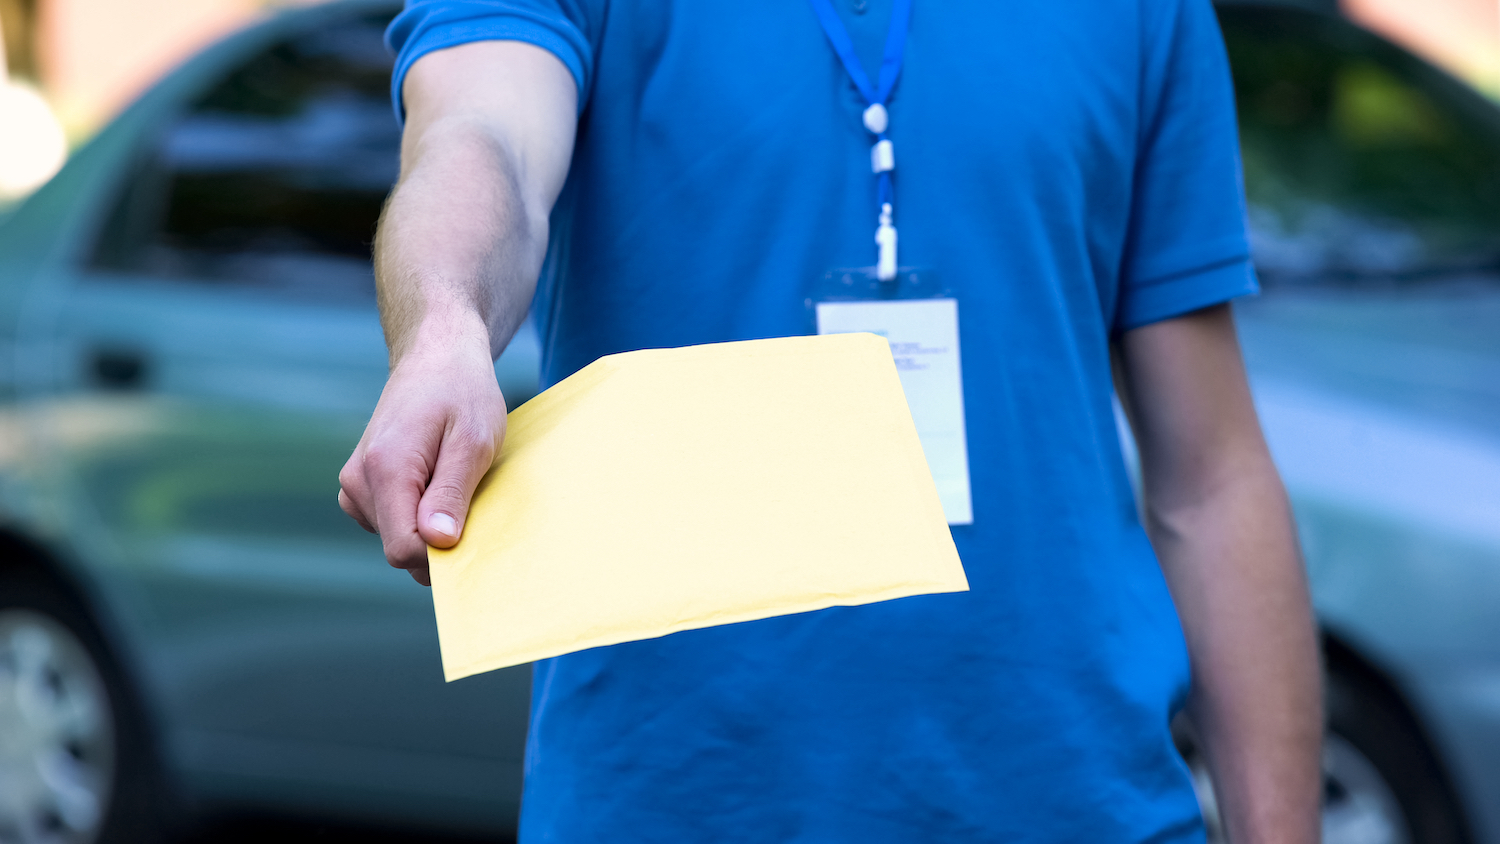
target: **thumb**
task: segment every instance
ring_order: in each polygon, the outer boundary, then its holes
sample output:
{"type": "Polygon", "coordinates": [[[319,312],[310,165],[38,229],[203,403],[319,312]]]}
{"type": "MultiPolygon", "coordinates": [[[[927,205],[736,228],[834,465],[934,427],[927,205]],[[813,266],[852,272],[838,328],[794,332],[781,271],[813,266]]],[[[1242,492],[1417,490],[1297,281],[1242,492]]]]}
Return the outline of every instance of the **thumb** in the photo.
{"type": "Polygon", "coordinates": [[[443,441],[431,479],[419,503],[417,523],[418,533],[429,546],[448,549],[457,543],[462,534],[472,496],[479,482],[490,468],[497,447],[490,436],[464,436],[451,432],[443,441]]]}

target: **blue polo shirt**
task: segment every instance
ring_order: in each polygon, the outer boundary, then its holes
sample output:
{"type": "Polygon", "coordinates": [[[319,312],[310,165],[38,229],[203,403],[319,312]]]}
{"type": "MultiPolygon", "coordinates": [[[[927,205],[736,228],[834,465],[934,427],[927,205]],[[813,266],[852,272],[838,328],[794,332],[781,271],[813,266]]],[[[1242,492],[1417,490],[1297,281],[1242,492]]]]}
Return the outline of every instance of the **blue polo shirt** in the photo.
{"type": "MultiPolygon", "coordinates": [[[[915,0],[904,70],[889,104],[902,263],[935,269],[958,299],[974,522],[952,530],[972,588],[968,593],[917,597],[702,630],[578,653],[536,664],[521,834],[524,842],[1200,841],[1204,833],[1190,782],[1167,727],[1189,688],[1188,660],[1177,614],[1134,504],[1111,407],[1110,342],[1122,332],[1252,292],[1228,64],[1209,0],[1125,0],[1077,5],[1049,0],[915,0]]],[[[633,349],[809,333],[805,297],[828,269],[874,262],[875,188],[860,98],[805,0],[730,3],[705,0],[413,0],[388,33],[399,55],[394,92],[413,61],[430,51],[482,39],[525,40],[553,52],[576,77],[581,103],[575,158],[553,221],[549,259],[535,308],[543,334],[545,382],[555,382],[601,355],[633,349]]],[[[878,58],[890,3],[836,1],[868,66],[878,58]]]]}

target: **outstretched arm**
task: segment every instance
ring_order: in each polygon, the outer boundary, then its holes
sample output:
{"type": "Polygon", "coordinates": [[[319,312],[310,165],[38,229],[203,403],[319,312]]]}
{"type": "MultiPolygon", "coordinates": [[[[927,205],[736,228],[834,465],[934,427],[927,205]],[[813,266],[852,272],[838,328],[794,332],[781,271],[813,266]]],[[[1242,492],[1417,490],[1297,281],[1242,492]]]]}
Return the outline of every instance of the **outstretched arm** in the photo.
{"type": "Polygon", "coordinates": [[[1203,741],[1230,840],[1238,844],[1313,844],[1319,840],[1321,709],[1318,655],[1306,583],[1285,493],[1262,436],[1249,393],[1229,307],[1224,305],[1132,330],[1121,341],[1122,392],[1141,453],[1146,523],[1185,628],[1194,679],[1187,709],[1203,741]]]}
{"type": "Polygon", "coordinates": [[[426,546],[449,547],[459,539],[474,488],[490,465],[504,433],[505,408],[492,365],[526,315],[547,246],[549,213],[567,174],[576,123],[577,86],[563,63],[550,53],[521,41],[482,41],[431,53],[414,63],[402,86],[407,115],[401,153],[401,176],[382,217],[375,245],[377,291],[390,358],[391,374],[367,429],[340,475],[339,505],[365,528],[380,534],[389,564],[409,570],[418,583],[428,584],[426,546]]]}

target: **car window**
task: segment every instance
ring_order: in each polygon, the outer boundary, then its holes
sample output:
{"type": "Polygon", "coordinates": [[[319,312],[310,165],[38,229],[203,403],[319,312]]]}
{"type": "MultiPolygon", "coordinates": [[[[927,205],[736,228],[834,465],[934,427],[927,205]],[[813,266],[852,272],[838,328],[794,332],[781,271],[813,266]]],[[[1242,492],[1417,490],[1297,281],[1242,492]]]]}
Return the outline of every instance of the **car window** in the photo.
{"type": "Polygon", "coordinates": [[[1412,56],[1339,18],[1288,9],[1225,7],[1219,10],[1236,84],[1253,247],[1258,268],[1267,280],[1309,283],[1373,279],[1413,281],[1500,266],[1500,109],[1412,56]]]}
{"type": "Polygon", "coordinates": [[[103,228],[91,261],[95,267],[129,275],[213,285],[248,286],[301,295],[372,299],[374,290],[369,248],[382,202],[397,176],[400,136],[388,99],[391,60],[381,40],[386,17],[374,16],[338,22],[268,48],[221,80],[165,127],[128,182],[103,228]]]}

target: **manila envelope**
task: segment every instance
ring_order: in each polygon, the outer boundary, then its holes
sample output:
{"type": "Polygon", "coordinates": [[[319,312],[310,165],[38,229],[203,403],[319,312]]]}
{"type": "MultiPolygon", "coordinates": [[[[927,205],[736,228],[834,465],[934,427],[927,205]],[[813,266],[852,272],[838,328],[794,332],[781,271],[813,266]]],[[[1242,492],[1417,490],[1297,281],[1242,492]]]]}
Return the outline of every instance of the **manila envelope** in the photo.
{"type": "Polygon", "coordinates": [[[512,412],[496,463],[478,486],[461,541],[450,550],[429,549],[430,574],[445,674],[448,680],[597,646],[663,636],[678,631],[930,593],[966,591],[968,586],[885,339],[871,334],[842,334],[760,340],[630,352],[600,358],[512,412]]]}

